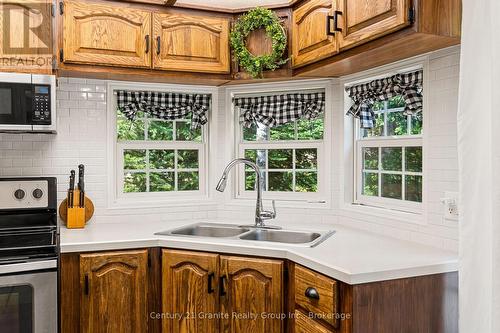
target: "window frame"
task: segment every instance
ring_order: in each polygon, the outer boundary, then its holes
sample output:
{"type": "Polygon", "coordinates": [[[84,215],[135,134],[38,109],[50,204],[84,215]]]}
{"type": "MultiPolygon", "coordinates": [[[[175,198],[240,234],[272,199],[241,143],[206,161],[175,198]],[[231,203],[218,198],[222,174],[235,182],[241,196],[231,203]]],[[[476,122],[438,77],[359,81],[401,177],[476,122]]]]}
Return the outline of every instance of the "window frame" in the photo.
{"type": "Polygon", "coordinates": [[[108,185],[108,208],[112,209],[129,208],[176,206],[181,205],[189,205],[195,202],[203,201],[208,202],[210,198],[209,181],[209,170],[213,160],[209,158],[209,146],[212,139],[212,114],[217,107],[218,93],[217,87],[162,84],[136,83],[109,81],[107,85],[108,137],[109,156],[108,169],[109,178],[108,185]],[[132,140],[119,142],[117,138],[117,103],[116,90],[150,90],[162,92],[193,93],[212,94],[211,108],[207,115],[209,120],[202,130],[202,142],[186,141],[140,141],[132,140]],[[198,150],[198,165],[199,185],[198,190],[186,191],[146,192],[123,193],[124,164],[123,153],[125,149],[155,150],[153,149],[168,150],[198,150]]]}
{"type": "MultiPolygon", "coordinates": [[[[401,213],[406,215],[405,220],[410,220],[406,214],[408,213],[420,216],[425,213],[426,183],[426,175],[425,130],[428,126],[426,111],[427,99],[425,91],[427,76],[427,61],[419,61],[407,66],[401,65],[394,69],[385,71],[381,70],[374,75],[365,74],[357,77],[349,81],[349,78],[343,81],[342,88],[369,81],[393,75],[397,73],[403,73],[415,70],[422,69],[424,73],[423,88],[424,94],[422,114],[423,116],[422,129],[422,133],[418,135],[400,135],[369,137],[361,137],[360,120],[352,117],[351,122],[353,127],[352,146],[352,189],[345,192],[352,192],[352,198],[351,205],[357,205],[372,209],[393,210],[396,214],[401,213]],[[362,195],[363,160],[362,153],[362,147],[422,147],[422,172],[420,173],[422,177],[422,202],[417,202],[388,198],[362,195]]],[[[344,110],[346,113],[351,104],[352,106],[352,101],[344,90],[344,110]]],[[[403,177],[402,191],[404,191],[404,179],[403,177]]],[[[384,125],[384,131],[386,135],[387,127],[384,125]]],[[[403,168],[402,174],[406,174],[403,168]]]]}
{"type": "MultiPolygon", "coordinates": [[[[256,84],[226,88],[226,101],[228,110],[232,117],[227,117],[227,123],[231,131],[233,146],[227,154],[229,160],[244,156],[244,149],[287,149],[318,148],[317,162],[318,192],[264,191],[263,198],[277,200],[282,207],[308,207],[329,208],[331,203],[331,166],[330,157],[332,156],[329,142],[331,142],[332,102],[332,81],[323,79],[294,82],[287,82],[256,84]],[[325,92],[324,132],[322,140],[281,140],[260,142],[252,141],[243,141],[243,132],[239,120],[239,114],[232,102],[233,98],[239,96],[259,96],[299,92],[312,92],[321,90],[325,92]]],[[[244,168],[242,164],[235,169],[232,191],[228,199],[230,203],[236,203],[251,202],[255,200],[255,191],[244,191],[245,181],[244,168]]]]}

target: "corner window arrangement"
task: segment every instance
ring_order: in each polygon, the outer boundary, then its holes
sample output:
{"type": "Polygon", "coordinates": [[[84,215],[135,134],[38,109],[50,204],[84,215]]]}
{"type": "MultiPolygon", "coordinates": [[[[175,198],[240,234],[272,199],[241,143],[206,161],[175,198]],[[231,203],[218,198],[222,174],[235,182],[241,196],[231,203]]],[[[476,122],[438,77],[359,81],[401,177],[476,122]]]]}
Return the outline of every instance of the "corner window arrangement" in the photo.
{"type": "Polygon", "coordinates": [[[345,88],[348,96],[352,99],[352,105],[348,111],[348,115],[355,116],[357,123],[355,165],[355,184],[356,202],[367,205],[396,209],[413,212],[420,212],[423,193],[423,150],[422,146],[423,120],[422,108],[423,102],[423,71],[418,71],[397,75],[345,88]]]}
{"type": "MultiPolygon", "coordinates": [[[[237,138],[238,148],[238,157],[244,157],[256,162],[262,170],[262,183],[264,190],[274,197],[295,197],[317,195],[320,191],[321,180],[323,176],[322,162],[323,156],[325,93],[321,92],[294,93],[266,96],[252,97],[238,96],[234,98],[233,103],[237,112],[237,126],[240,132],[237,138]]],[[[255,190],[256,173],[247,166],[240,174],[238,193],[242,196],[255,190]]]]}
{"type": "Polygon", "coordinates": [[[204,127],[208,120],[208,114],[211,99],[210,95],[173,93],[142,91],[132,91],[118,90],[117,95],[116,126],[117,180],[118,193],[124,195],[156,194],[163,195],[174,192],[178,195],[181,192],[193,193],[202,191],[204,182],[206,131],[204,127]]]}

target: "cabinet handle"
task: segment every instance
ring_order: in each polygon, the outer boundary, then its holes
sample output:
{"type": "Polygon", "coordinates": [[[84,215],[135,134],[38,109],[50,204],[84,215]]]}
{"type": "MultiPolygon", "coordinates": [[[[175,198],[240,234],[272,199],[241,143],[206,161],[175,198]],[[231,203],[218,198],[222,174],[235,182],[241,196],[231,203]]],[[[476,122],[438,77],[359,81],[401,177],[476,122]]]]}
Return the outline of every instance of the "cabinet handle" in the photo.
{"type": "Polygon", "coordinates": [[[226,295],[225,284],[225,278],[226,280],[225,276],[221,276],[220,279],[220,296],[224,296],[226,295]]]}
{"type": "Polygon", "coordinates": [[[146,54],[149,53],[150,43],[150,36],[148,35],[145,36],[146,47],[145,52],[146,54]]]}
{"type": "Polygon", "coordinates": [[[335,31],[332,31],[331,26],[331,21],[334,20],[335,20],[335,16],[329,15],[327,17],[327,24],[326,29],[327,31],[327,35],[332,36],[336,35],[335,34],[335,31]]]}
{"type": "Polygon", "coordinates": [[[84,291],[85,295],[89,295],[89,278],[87,273],[84,278],[84,291]]]}
{"type": "Polygon", "coordinates": [[[342,32],[342,28],[339,28],[338,25],[339,19],[339,15],[343,15],[344,14],[340,11],[335,11],[334,14],[334,32],[342,32]]]}
{"type": "Polygon", "coordinates": [[[215,275],[213,272],[208,275],[208,292],[209,294],[214,292],[213,285],[212,287],[213,282],[213,279],[215,275]]]}
{"type": "Polygon", "coordinates": [[[156,51],[157,55],[160,55],[161,51],[161,37],[159,36],[157,36],[156,40],[157,44],[156,42],[157,46],[157,50],[156,51]]]}
{"type": "Polygon", "coordinates": [[[305,292],[305,296],[308,298],[312,299],[319,300],[320,298],[318,291],[314,288],[310,287],[308,287],[305,292]]]}

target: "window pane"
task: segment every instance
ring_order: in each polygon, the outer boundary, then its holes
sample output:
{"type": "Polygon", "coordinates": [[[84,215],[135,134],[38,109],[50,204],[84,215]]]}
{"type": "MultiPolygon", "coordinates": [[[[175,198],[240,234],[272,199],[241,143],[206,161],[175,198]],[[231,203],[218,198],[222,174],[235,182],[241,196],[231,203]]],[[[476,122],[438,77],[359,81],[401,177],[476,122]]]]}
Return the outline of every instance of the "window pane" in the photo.
{"type": "Polygon", "coordinates": [[[196,150],[178,150],[178,168],[185,169],[194,168],[198,168],[198,151],[196,150]]]}
{"type": "Polygon", "coordinates": [[[181,141],[191,141],[202,142],[201,137],[202,139],[201,132],[201,128],[199,129],[191,130],[191,126],[190,122],[188,122],[176,121],[176,140],[181,141]]]}
{"type": "Polygon", "coordinates": [[[141,192],[146,192],[146,174],[142,172],[138,173],[125,173],[124,176],[124,193],[141,192]]]}
{"type": "Polygon", "coordinates": [[[317,173],[315,172],[297,172],[296,175],[296,180],[295,191],[298,192],[317,192],[317,173]]]}
{"type": "Polygon", "coordinates": [[[169,141],[173,140],[173,123],[168,121],[151,121],[150,123],[149,121],[148,132],[148,139],[157,141],[160,140],[169,141]]]}
{"type": "Polygon", "coordinates": [[[422,176],[406,176],[405,179],[405,199],[409,201],[422,202],[422,176]]]}
{"type": "Polygon", "coordinates": [[[379,155],[379,151],[378,147],[373,147],[369,148],[363,148],[363,168],[367,170],[378,170],[379,155]]]}
{"type": "Polygon", "coordinates": [[[270,140],[294,140],[295,138],[295,125],[294,121],[289,123],[285,124],[272,128],[270,128],[270,140]]]}
{"type": "Polygon", "coordinates": [[[390,136],[397,135],[395,136],[402,135],[407,135],[408,133],[408,129],[407,116],[402,113],[404,112],[390,112],[386,114],[387,118],[387,135],[390,136]]]}
{"type": "Polygon", "coordinates": [[[411,120],[412,124],[411,133],[413,135],[417,135],[422,134],[422,130],[423,120],[422,112],[418,113],[418,114],[411,116],[411,120]]]}
{"type": "Polygon", "coordinates": [[[367,172],[363,173],[363,182],[362,193],[363,195],[372,196],[378,196],[378,179],[379,175],[376,173],[365,173],[367,172]]]}
{"type": "MultiPolygon", "coordinates": [[[[266,167],[266,150],[245,150],[245,158],[257,163],[257,164],[261,169],[265,169],[266,167]]],[[[251,168],[247,166],[246,165],[246,169],[251,170],[251,168]]]]}
{"type": "Polygon", "coordinates": [[[415,172],[422,172],[422,147],[406,147],[405,150],[405,165],[406,171],[415,172]]]}
{"type": "Polygon", "coordinates": [[[150,192],[155,192],[174,191],[175,189],[175,179],[174,172],[164,172],[162,173],[151,173],[150,176],[150,192]]]}
{"type": "Polygon", "coordinates": [[[145,140],[144,127],[144,122],[141,118],[137,118],[133,121],[128,120],[121,112],[117,112],[117,136],[118,140],[145,140]]]}
{"type": "Polygon", "coordinates": [[[382,168],[383,170],[392,171],[401,171],[402,169],[402,148],[400,147],[385,147],[387,148],[382,148],[382,168]]]}
{"type": "Polygon", "coordinates": [[[297,134],[299,140],[319,140],[323,139],[324,127],[324,118],[318,118],[313,120],[301,120],[297,121],[297,134]]]}
{"type": "Polygon", "coordinates": [[[146,167],[146,150],[124,150],[124,169],[128,170],[145,169],[146,167]]]}
{"type": "Polygon", "coordinates": [[[198,190],[199,188],[199,179],[198,172],[179,172],[178,175],[178,191],[198,190]]]}
{"type": "Polygon", "coordinates": [[[242,127],[243,136],[243,140],[248,141],[255,141],[256,139],[256,126],[254,125],[253,124],[251,128],[242,127]]]}
{"type": "Polygon", "coordinates": [[[174,169],[174,151],[172,150],[150,150],[149,154],[149,158],[150,168],[153,169],[174,169]]]}
{"type": "Polygon", "coordinates": [[[269,191],[292,191],[292,189],[293,177],[292,172],[269,172],[269,191]]]}
{"type": "Polygon", "coordinates": [[[297,149],[295,150],[296,154],[296,169],[316,169],[317,165],[317,149],[297,149]]]}
{"type": "Polygon", "coordinates": [[[246,171],[245,174],[245,190],[249,191],[253,191],[255,189],[256,173],[252,171],[246,171]]]}
{"type": "Polygon", "coordinates": [[[400,175],[386,174],[382,174],[382,187],[381,196],[383,197],[397,199],[402,199],[402,176],[400,175]]]}
{"type": "Polygon", "coordinates": [[[273,150],[269,150],[269,157],[268,155],[269,163],[269,169],[291,169],[293,168],[292,159],[292,149],[282,149],[278,150],[277,149],[273,150]]]}
{"type": "Polygon", "coordinates": [[[362,137],[384,136],[384,114],[382,113],[375,113],[374,126],[373,128],[369,129],[362,129],[362,137]]]}
{"type": "Polygon", "coordinates": [[[398,108],[405,107],[406,105],[402,95],[398,95],[398,96],[393,97],[388,100],[388,109],[398,108]]]}

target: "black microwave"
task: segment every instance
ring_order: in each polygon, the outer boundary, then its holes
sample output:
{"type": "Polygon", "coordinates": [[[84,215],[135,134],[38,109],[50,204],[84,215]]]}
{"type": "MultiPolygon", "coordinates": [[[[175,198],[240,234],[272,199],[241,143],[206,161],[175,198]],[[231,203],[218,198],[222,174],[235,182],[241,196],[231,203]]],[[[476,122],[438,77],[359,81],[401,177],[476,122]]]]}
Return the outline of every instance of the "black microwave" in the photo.
{"type": "Polygon", "coordinates": [[[42,75],[10,73],[0,73],[0,132],[43,132],[56,133],[56,115],[55,76],[51,75],[42,75]]]}

